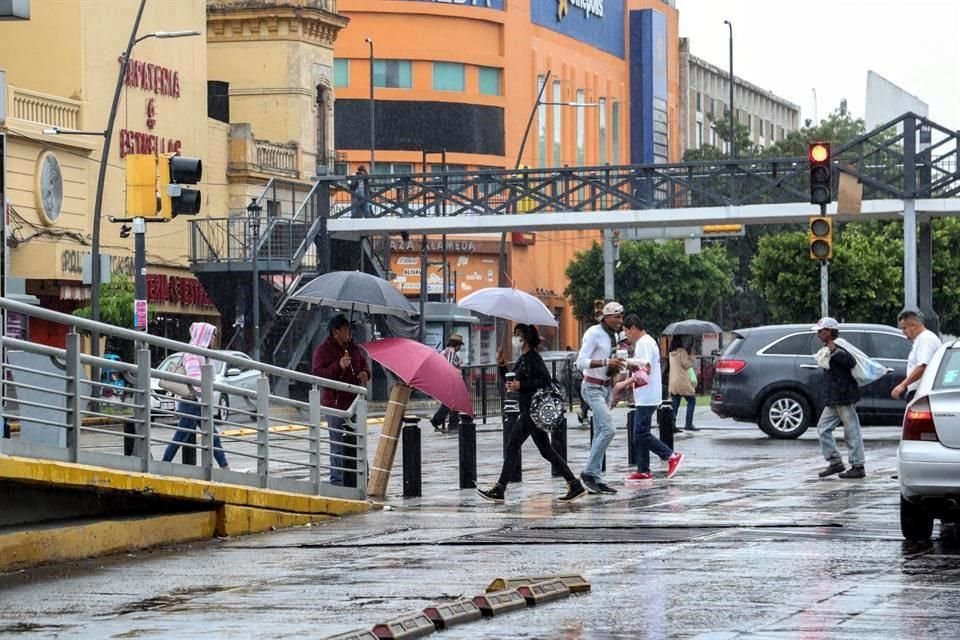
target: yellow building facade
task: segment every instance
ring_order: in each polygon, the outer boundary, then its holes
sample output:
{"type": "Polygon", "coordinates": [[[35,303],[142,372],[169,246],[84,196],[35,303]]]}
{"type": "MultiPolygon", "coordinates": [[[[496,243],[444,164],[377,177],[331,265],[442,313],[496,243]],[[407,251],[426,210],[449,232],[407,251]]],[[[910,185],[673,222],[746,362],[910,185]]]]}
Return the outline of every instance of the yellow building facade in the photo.
{"type": "MultiPolygon", "coordinates": [[[[100,253],[110,256],[111,271],[132,275],[134,238],[121,238],[121,225],[108,222],[108,216],[125,217],[125,157],[132,153],[178,153],[203,159],[201,217],[224,218],[242,213],[252,197],[259,196],[272,176],[307,183],[332,163],[332,42],[347,20],[336,15],[336,0],[146,0],[135,45],[123,81],[104,183],[100,253]],[[147,35],[196,29],[200,36],[169,39],[147,35]],[[212,79],[225,92],[217,108],[207,85],[212,79]]],[[[30,21],[0,23],[0,69],[6,73],[6,111],[0,129],[5,138],[4,185],[8,218],[8,276],[24,279],[27,293],[37,296],[44,307],[69,312],[89,303],[89,288],[81,277],[91,251],[94,207],[103,135],[49,134],[53,128],[91,133],[104,132],[126,45],[140,5],[139,0],[32,0],[30,21]]],[[[200,317],[218,321],[218,311],[189,269],[191,216],[179,216],[167,224],[147,224],[148,300],[160,320],[150,331],[182,338],[189,322],[200,317]]],[[[63,338],[53,327],[39,321],[29,327],[31,340],[62,346],[63,338]]]]}

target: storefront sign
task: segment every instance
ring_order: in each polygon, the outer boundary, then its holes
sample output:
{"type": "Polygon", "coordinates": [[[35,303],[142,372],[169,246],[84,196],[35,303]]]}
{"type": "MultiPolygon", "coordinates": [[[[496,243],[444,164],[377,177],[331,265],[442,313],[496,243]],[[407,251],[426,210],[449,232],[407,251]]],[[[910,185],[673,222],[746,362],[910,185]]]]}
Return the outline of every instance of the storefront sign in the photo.
{"type": "MultiPolygon", "coordinates": [[[[85,256],[89,262],[90,253],[72,249],[64,249],[60,255],[60,270],[63,275],[74,275],[81,276],[83,273],[83,265],[85,256]]],[[[110,273],[120,273],[133,276],[133,260],[132,256],[110,256],[110,273]]]]}
{"type": "MultiPolygon", "coordinates": [[[[140,131],[123,128],[119,133],[119,147],[120,157],[124,158],[130,154],[154,155],[168,153],[179,153],[182,146],[181,139],[169,138],[152,133],[158,122],[159,110],[157,99],[151,96],[144,105],[144,122],[148,131],[140,131]]],[[[179,72],[159,65],[131,59],[128,65],[124,81],[126,86],[140,89],[158,95],[177,99],[181,97],[179,72]]]]}
{"type": "Polygon", "coordinates": [[[626,3],[622,0],[538,0],[530,3],[530,16],[533,23],[570,37],[601,50],[622,58],[625,56],[625,43],[624,24],[626,3]]]}
{"type": "Polygon", "coordinates": [[[504,6],[504,0],[406,0],[406,1],[429,2],[437,4],[465,6],[484,8],[489,8],[499,10],[503,10],[504,6]]]}
{"type": "Polygon", "coordinates": [[[149,302],[181,304],[187,306],[213,307],[214,304],[198,280],[194,278],[188,278],[173,276],[168,276],[164,274],[148,274],[146,278],[147,290],[147,297],[149,302]]]}
{"type": "Polygon", "coordinates": [[[566,18],[569,13],[571,7],[582,9],[588,18],[592,15],[601,18],[604,16],[604,0],[557,0],[557,20],[561,21],[566,18]]]}
{"type": "Polygon", "coordinates": [[[177,98],[181,97],[179,72],[162,66],[130,58],[124,78],[124,84],[128,87],[138,88],[146,91],[165,96],[177,98]]]}

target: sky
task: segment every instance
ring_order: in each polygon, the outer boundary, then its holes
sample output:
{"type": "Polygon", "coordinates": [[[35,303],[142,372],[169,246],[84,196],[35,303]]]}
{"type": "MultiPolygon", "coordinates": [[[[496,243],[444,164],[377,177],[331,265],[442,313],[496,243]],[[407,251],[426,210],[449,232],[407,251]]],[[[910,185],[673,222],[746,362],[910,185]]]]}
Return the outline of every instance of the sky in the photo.
{"type": "Polygon", "coordinates": [[[734,75],[801,106],[801,121],[825,118],[845,98],[854,117],[865,117],[866,72],[870,69],[929,104],[929,119],[949,129],[960,130],[960,0],[675,0],[680,14],[679,35],[690,39],[690,53],[725,70],[729,67],[729,34],[725,19],[733,24],[734,75]]]}

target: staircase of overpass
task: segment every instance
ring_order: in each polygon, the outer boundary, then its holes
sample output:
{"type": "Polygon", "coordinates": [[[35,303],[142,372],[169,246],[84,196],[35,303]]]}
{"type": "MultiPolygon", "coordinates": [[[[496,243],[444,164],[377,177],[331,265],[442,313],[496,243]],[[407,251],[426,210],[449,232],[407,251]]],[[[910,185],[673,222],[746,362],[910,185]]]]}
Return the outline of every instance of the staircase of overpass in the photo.
{"type": "MultiPolygon", "coordinates": [[[[206,218],[191,222],[190,265],[219,309],[231,347],[259,354],[262,361],[295,370],[305,356],[310,339],[320,329],[322,316],[290,297],[295,289],[317,275],[338,269],[360,269],[384,277],[388,258],[376,253],[361,230],[359,242],[338,239],[329,231],[332,224],[340,228],[377,222],[375,234],[401,234],[435,221],[438,231],[452,217],[474,229],[491,216],[510,216],[509,223],[516,231],[526,228],[523,214],[585,212],[653,212],[699,207],[729,207],[809,202],[809,164],[806,157],[762,157],[663,164],[408,174],[370,175],[362,194],[350,192],[346,176],[321,177],[312,183],[273,179],[250,207],[223,218],[206,218]],[[251,320],[255,303],[260,315],[259,341],[252,340],[251,320]]],[[[956,199],[960,191],[960,134],[909,112],[832,151],[834,189],[841,173],[852,176],[863,186],[863,200],[956,199]]]]}

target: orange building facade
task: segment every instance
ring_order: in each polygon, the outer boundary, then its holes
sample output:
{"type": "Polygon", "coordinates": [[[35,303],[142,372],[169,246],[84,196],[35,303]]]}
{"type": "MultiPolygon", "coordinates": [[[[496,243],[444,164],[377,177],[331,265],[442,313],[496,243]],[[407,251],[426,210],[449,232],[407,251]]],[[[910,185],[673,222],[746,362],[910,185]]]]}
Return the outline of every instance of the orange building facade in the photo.
{"type": "MultiPolygon", "coordinates": [[[[369,117],[372,49],[375,122],[375,173],[393,173],[471,170],[481,168],[590,166],[676,161],[681,157],[678,15],[671,2],[659,0],[340,0],[337,9],[351,20],[335,41],[335,147],[351,171],[371,164],[369,117]]],[[[558,316],[560,328],[546,335],[549,349],[577,346],[582,326],[562,294],[567,285],[566,268],[577,252],[600,240],[599,232],[542,232],[508,237],[506,279],[521,289],[539,296],[558,316]]],[[[498,284],[499,237],[448,238],[446,278],[435,238],[429,240],[428,288],[432,299],[454,301],[477,289],[498,284]]],[[[418,255],[398,243],[391,257],[399,289],[414,297],[420,294],[418,255]]]]}

